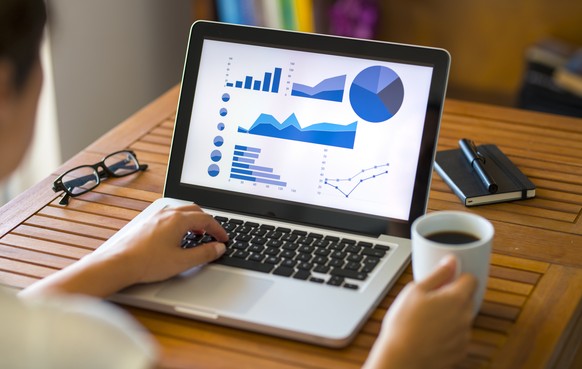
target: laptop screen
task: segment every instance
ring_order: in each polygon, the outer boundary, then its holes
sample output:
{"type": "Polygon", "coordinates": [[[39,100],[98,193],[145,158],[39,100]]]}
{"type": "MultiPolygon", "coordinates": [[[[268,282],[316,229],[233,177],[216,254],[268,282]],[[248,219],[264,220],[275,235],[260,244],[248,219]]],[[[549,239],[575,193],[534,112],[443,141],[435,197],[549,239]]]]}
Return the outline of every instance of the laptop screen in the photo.
{"type": "Polygon", "coordinates": [[[203,44],[181,179],[183,183],[343,210],[405,220],[409,215],[432,74],[432,67],[236,43],[205,39],[203,44]]]}
{"type": "MultiPolygon", "coordinates": [[[[203,22],[193,26],[184,75],[166,187],[165,196],[184,196],[202,205],[263,215],[298,221],[307,219],[316,223],[327,215],[337,219],[327,221],[343,229],[347,223],[366,223],[366,218],[379,224],[394,221],[407,225],[425,210],[448,65],[431,62],[431,57],[422,57],[423,53],[433,53],[437,50],[376,42],[253,28],[237,27],[230,35],[228,25],[203,22]]],[[[383,224],[375,230],[390,228],[383,224]]]]}

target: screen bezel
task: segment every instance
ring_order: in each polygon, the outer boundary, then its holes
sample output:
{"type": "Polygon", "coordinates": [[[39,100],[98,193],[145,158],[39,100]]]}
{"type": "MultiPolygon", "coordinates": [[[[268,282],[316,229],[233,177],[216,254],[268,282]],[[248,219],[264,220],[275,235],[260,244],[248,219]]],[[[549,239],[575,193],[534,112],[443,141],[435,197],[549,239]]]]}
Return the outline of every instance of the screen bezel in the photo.
{"type": "Polygon", "coordinates": [[[195,202],[203,207],[280,220],[294,223],[335,229],[373,236],[386,235],[410,238],[410,226],[415,219],[426,212],[433,165],[450,64],[450,55],[446,50],[409,45],[288,31],[204,21],[196,21],[191,28],[183,74],[168,168],[163,196],[195,202]],[[203,43],[205,39],[262,46],[393,62],[429,66],[433,68],[414,188],[408,221],[346,211],[277,199],[256,196],[182,183],[181,177],[191,117],[203,43]]]}

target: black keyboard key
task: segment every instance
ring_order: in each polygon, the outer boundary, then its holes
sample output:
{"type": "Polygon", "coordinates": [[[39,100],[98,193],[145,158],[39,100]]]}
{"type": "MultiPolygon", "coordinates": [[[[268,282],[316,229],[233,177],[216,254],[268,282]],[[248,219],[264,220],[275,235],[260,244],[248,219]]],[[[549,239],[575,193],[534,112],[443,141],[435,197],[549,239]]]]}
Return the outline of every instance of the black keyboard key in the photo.
{"type": "Polygon", "coordinates": [[[297,240],[296,242],[302,244],[307,245],[311,245],[315,239],[316,238],[305,236],[307,237],[302,237],[297,240]]]}
{"type": "Polygon", "coordinates": [[[293,244],[295,243],[286,242],[282,247],[282,249],[289,250],[297,250],[299,246],[298,244],[293,244]]]}
{"type": "Polygon", "coordinates": [[[357,271],[340,268],[334,268],[330,273],[331,275],[336,276],[344,277],[346,278],[360,280],[364,280],[367,278],[368,274],[363,272],[359,272],[357,271]]]}
{"type": "Polygon", "coordinates": [[[324,240],[327,240],[333,242],[338,242],[340,240],[339,237],[334,236],[330,236],[328,235],[324,237],[324,240]]]}
{"type": "Polygon", "coordinates": [[[246,234],[250,233],[253,229],[252,227],[249,227],[245,225],[240,225],[242,226],[237,227],[236,231],[241,234],[246,234]]]}
{"type": "Polygon", "coordinates": [[[224,223],[228,221],[228,218],[221,216],[214,216],[214,219],[221,223],[224,223]]]}
{"type": "Polygon", "coordinates": [[[263,228],[255,228],[250,234],[254,236],[265,236],[263,235],[267,234],[268,230],[263,228]]]}
{"type": "Polygon", "coordinates": [[[297,251],[301,253],[307,253],[311,254],[316,249],[312,246],[304,245],[301,245],[298,249],[297,251]]]}
{"type": "Polygon", "coordinates": [[[222,225],[225,230],[225,231],[230,232],[236,229],[237,225],[232,223],[227,223],[222,225]]]}
{"type": "Polygon", "coordinates": [[[327,249],[316,249],[314,253],[315,255],[320,256],[328,256],[331,252],[331,250],[327,249]]]}
{"type": "Polygon", "coordinates": [[[297,264],[299,262],[291,259],[283,259],[283,260],[280,265],[283,266],[291,268],[295,267],[297,264]]]}
{"type": "Polygon", "coordinates": [[[265,259],[264,263],[266,263],[274,265],[278,264],[281,260],[281,258],[276,256],[270,256],[265,259]]]}
{"type": "Polygon", "coordinates": [[[229,223],[231,223],[235,224],[240,225],[244,223],[244,221],[239,219],[231,219],[230,218],[229,223]]]}
{"type": "Polygon", "coordinates": [[[244,223],[244,225],[252,228],[256,228],[259,227],[259,223],[247,221],[247,222],[244,223]]]}
{"type": "Polygon", "coordinates": [[[345,238],[341,239],[341,242],[347,244],[356,244],[356,241],[352,239],[348,239],[345,238]]]}
{"type": "Polygon", "coordinates": [[[235,240],[238,241],[248,242],[249,241],[252,239],[252,236],[247,234],[238,234],[240,235],[236,236],[235,240]]]}
{"type": "Polygon", "coordinates": [[[345,266],[344,268],[347,269],[356,271],[360,269],[363,266],[360,263],[356,262],[348,262],[345,266]]]}
{"type": "Polygon", "coordinates": [[[347,261],[352,262],[361,262],[364,257],[361,255],[354,254],[350,254],[347,258],[347,261]]]}
{"type": "Polygon", "coordinates": [[[230,266],[237,267],[249,270],[252,270],[265,273],[270,273],[274,269],[274,265],[261,263],[254,261],[228,257],[222,257],[214,262],[218,264],[230,266]]]}
{"type": "Polygon", "coordinates": [[[336,259],[344,259],[347,255],[347,253],[343,251],[335,251],[331,253],[330,257],[336,259]]]}
{"type": "Polygon", "coordinates": [[[292,232],[290,233],[301,236],[306,236],[307,234],[307,232],[306,231],[298,230],[292,230],[292,232]]]}
{"type": "Polygon", "coordinates": [[[362,255],[377,257],[381,258],[382,257],[386,254],[386,251],[382,250],[369,248],[366,248],[362,250],[362,255]]]}
{"type": "Polygon", "coordinates": [[[277,268],[273,271],[274,276],[275,275],[285,276],[287,277],[291,276],[294,272],[294,269],[292,268],[281,266],[277,268]]]}
{"type": "Polygon", "coordinates": [[[316,240],[312,245],[312,246],[320,248],[324,248],[328,246],[331,242],[332,241],[327,240],[323,240],[319,239],[321,240],[316,240]]]}
{"type": "Polygon", "coordinates": [[[301,262],[297,267],[297,269],[302,270],[306,270],[310,271],[315,266],[311,263],[307,262],[301,262]]]}
{"type": "Polygon", "coordinates": [[[258,244],[263,245],[266,243],[267,243],[268,239],[264,237],[256,236],[255,237],[254,236],[250,242],[254,244],[258,244]]]}
{"type": "Polygon", "coordinates": [[[273,247],[277,247],[277,248],[281,247],[284,243],[285,242],[277,239],[271,239],[265,244],[268,246],[273,247]]]}
{"type": "Polygon", "coordinates": [[[297,254],[295,251],[291,250],[283,250],[280,254],[281,257],[288,259],[293,259],[297,254]]]}
{"type": "Polygon", "coordinates": [[[232,257],[236,258],[245,259],[251,254],[247,251],[241,250],[236,250],[232,255],[232,257]]]}
{"type": "Polygon", "coordinates": [[[283,241],[290,242],[295,242],[299,237],[299,235],[290,233],[291,234],[287,234],[283,236],[282,236],[281,240],[283,241]]]}
{"type": "Polygon", "coordinates": [[[248,246],[248,251],[255,253],[259,253],[263,252],[266,248],[264,246],[255,244],[252,244],[249,248],[248,246]]]}
{"type": "Polygon", "coordinates": [[[345,283],[344,283],[343,287],[349,289],[356,290],[360,287],[359,286],[355,284],[345,283]]]}
{"type": "Polygon", "coordinates": [[[278,240],[283,236],[283,232],[278,231],[274,230],[273,230],[269,232],[264,236],[270,239],[277,240],[278,240]]]}
{"type": "Polygon", "coordinates": [[[247,242],[235,241],[232,245],[231,247],[238,250],[245,250],[249,247],[249,243],[247,242]]]}
{"type": "Polygon", "coordinates": [[[303,280],[307,280],[311,275],[311,273],[309,271],[305,270],[298,270],[293,276],[293,278],[303,280]]]}
{"type": "Polygon", "coordinates": [[[270,231],[274,230],[275,228],[274,226],[266,224],[262,224],[261,223],[260,228],[263,229],[270,231]]]}
{"type": "Polygon", "coordinates": [[[248,258],[248,260],[250,260],[258,262],[264,261],[262,260],[265,259],[266,256],[262,254],[258,253],[252,253],[248,258]]]}
{"type": "Polygon", "coordinates": [[[325,281],[324,279],[313,277],[312,277],[308,280],[315,283],[323,284],[325,281]]]}
{"type": "Polygon", "coordinates": [[[327,284],[329,285],[336,286],[341,286],[344,281],[344,278],[339,276],[333,276],[328,280],[327,284]]]}
{"type": "Polygon", "coordinates": [[[308,253],[300,253],[294,258],[297,260],[303,262],[308,262],[312,259],[312,255],[308,253]]]}
{"type": "Polygon", "coordinates": [[[374,247],[376,249],[384,250],[386,251],[390,250],[390,246],[385,245],[375,244],[374,247]]]}
{"type": "Polygon", "coordinates": [[[318,265],[311,271],[324,274],[330,273],[328,272],[332,269],[328,266],[322,265],[318,265]]]}
{"type": "Polygon", "coordinates": [[[327,248],[331,250],[342,251],[343,251],[346,246],[346,244],[340,243],[331,243],[327,248]]]}
{"type": "Polygon", "coordinates": [[[331,259],[327,265],[333,267],[342,267],[344,264],[345,263],[343,259],[331,259]]]}
{"type": "Polygon", "coordinates": [[[310,234],[309,232],[309,237],[311,237],[317,239],[323,239],[324,236],[322,234],[311,232],[310,234]]]}
{"type": "Polygon", "coordinates": [[[358,254],[362,249],[362,247],[357,245],[348,245],[345,250],[346,251],[354,254],[358,254]]]}
{"type": "Polygon", "coordinates": [[[364,247],[370,248],[374,245],[372,243],[363,241],[358,242],[358,245],[364,247]]]}
{"type": "Polygon", "coordinates": [[[277,227],[276,230],[277,231],[282,233],[285,234],[291,233],[291,229],[290,228],[282,227],[277,227]]]}
{"type": "Polygon", "coordinates": [[[320,265],[324,265],[328,263],[329,261],[330,260],[326,257],[322,256],[315,256],[311,261],[312,263],[320,265]]]}

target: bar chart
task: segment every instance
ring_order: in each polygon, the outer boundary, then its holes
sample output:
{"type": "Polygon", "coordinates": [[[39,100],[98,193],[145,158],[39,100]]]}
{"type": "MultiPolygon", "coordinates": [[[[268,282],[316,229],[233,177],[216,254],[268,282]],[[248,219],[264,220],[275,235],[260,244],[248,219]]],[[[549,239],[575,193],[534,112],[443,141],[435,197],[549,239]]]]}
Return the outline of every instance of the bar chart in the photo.
{"type": "Polygon", "coordinates": [[[244,78],[235,80],[234,82],[226,82],[226,87],[232,87],[242,89],[275,93],[278,93],[279,91],[281,80],[282,68],[277,67],[272,71],[268,71],[263,73],[262,79],[257,79],[251,75],[246,75],[244,78]]]}
{"type": "Polygon", "coordinates": [[[240,145],[235,145],[231,170],[230,178],[245,181],[277,186],[282,187],[286,187],[287,183],[281,180],[280,175],[275,174],[273,168],[257,165],[254,163],[258,160],[262,150],[258,148],[240,145]]]}

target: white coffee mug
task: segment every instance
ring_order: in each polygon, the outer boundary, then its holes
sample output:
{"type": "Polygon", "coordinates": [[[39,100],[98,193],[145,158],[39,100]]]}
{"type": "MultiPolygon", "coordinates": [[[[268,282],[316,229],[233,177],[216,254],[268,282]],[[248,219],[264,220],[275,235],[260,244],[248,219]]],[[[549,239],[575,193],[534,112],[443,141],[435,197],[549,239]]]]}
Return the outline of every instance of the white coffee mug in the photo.
{"type": "Polygon", "coordinates": [[[456,277],[463,273],[470,273],[478,279],[478,285],[474,298],[474,315],[477,314],[483,301],[488,279],[491,249],[494,233],[494,227],[487,219],[472,213],[457,211],[436,211],[417,218],[411,227],[412,249],[412,261],[413,273],[415,281],[419,281],[430,275],[443,258],[450,254],[456,256],[458,262],[457,266],[456,277]],[[473,239],[466,239],[458,233],[473,236],[473,239]],[[463,242],[461,243],[449,243],[451,242],[463,242]],[[443,240],[443,237],[449,240],[443,240]]]}

